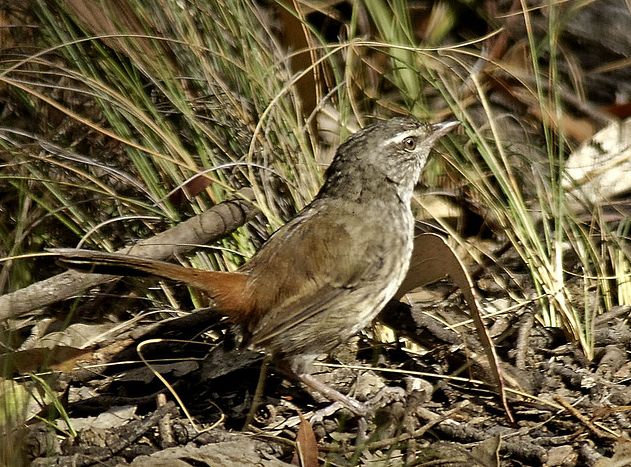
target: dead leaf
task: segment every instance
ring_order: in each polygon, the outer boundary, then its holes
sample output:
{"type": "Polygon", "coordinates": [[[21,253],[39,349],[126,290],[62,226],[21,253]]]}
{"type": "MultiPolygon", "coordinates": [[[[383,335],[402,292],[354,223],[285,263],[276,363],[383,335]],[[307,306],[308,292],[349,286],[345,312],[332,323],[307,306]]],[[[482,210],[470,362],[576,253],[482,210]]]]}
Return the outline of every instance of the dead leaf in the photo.
{"type": "Polygon", "coordinates": [[[570,205],[574,210],[581,210],[585,203],[594,204],[602,203],[631,190],[631,117],[622,122],[614,122],[600,131],[590,140],[582,145],[570,155],[566,163],[565,170],[567,177],[562,184],[567,191],[570,205]]]}
{"type": "Polygon", "coordinates": [[[614,454],[612,458],[603,458],[599,460],[595,463],[595,467],[603,467],[626,466],[631,465],[631,442],[627,439],[619,439],[616,443],[614,447],[614,454]]]}
{"type": "Polygon", "coordinates": [[[466,268],[457,255],[441,236],[427,233],[419,235],[415,238],[413,255],[407,275],[394,298],[399,298],[408,292],[416,288],[436,281],[448,276],[459,288],[463,294],[489,363],[490,370],[495,380],[500,399],[509,420],[513,423],[513,418],[509,408],[504,389],[504,383],[493,343],[484,325],[480,311],[477,303],[474,286],[466,268]]]}
{"type": "Polygon", "coordinates": [[[472,449],[472,453],[477,462],[478,462],[482,465],[489,467],[500,467],[500,462],[499,453],[501,445],[501,438],[499,435],[487,439],[481,442],[472,449]]]}
{"type": "Polygon", "coordinates": [[[292,460],[292,464],[301,466],[302,467],[316,467],[319,465],[318,460],[318,450],[317,441],[312,427],[300,412],[299,415],[301,422],[296,437],[296,451],[292,460]]]}
{"type": "MultiPolygon", "coordinates": [[[[414,244],[413,253],[408,272],[401,286],[395,295],[395,299],[399,299],[405,294],[415,289],[429,284],[445,278],[448,274],[448,268],[443,261],[444,257],[440,254],[445,248],[445,243],[443,239],[437,235],[427,234],[422,234],[415,237],[414,244]]],[[[453,254],[449,248],[449,254],[453,254]]]]}
{"type": "Polygon", "coordinates": [[[2,367],[5,375],[9,375],[14,373],[23,374],[44,369],[54,369],[64,372],[68,372],[72,370],[77,362],[93,352],[93,349],[78,349],[73,347],[63,346],[59,346],[52,349],[44,348],[37,348],[7,353],[0,356],[0,367],[2,367]]]}

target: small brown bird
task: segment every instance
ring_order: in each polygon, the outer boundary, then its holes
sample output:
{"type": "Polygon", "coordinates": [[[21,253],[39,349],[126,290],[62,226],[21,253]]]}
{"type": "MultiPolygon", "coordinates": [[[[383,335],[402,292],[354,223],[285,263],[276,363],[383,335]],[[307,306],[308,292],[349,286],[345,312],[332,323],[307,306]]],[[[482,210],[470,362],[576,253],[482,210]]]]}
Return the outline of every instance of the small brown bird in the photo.
{"type": "Polygon", "coordinates": [[[70,267],[96,273],[123,275],[148,275],[180,281],[203,291],[212,299],[217,310],[242,327],[246,343],[265,350],[307,384],[331,399],[340,400],[357,413],[365,411],[359,403],[343,396],[309,375],[306,368],[315,356],[327,353],[368,325],[396,292],[405,277],[412,253],[414,221],[411,208],[413,190],[434,142],[456,126],[457,121],[431,125],[409,118],[391,118],[371,125],[356,133],[340,146],[325,176],[325,182],[315,199],[290,221],[275,232],[253,257],[236,272],[216,272],[185,267],[166,262],[121,254],[72,249],[57,249],[63,263],[70,267]]]}

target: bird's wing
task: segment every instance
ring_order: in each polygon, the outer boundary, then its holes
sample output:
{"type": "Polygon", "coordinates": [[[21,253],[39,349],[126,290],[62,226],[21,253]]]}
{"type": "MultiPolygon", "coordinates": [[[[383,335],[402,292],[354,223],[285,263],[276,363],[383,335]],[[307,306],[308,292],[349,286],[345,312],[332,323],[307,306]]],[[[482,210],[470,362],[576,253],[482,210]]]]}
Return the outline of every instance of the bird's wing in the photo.
{"type": "MultiPolygon", "coordinates": [[[[361,302],[362,293],[371,286],[380,287],[374,278],[378,276],[386,261],[386,246],[380,242],[382,225],[372,224],[347,222],[343,213],[324,211],[331,208],[316,205],[311,212],[307,211],[284,227],[281,235],[275,234],[253,259],[249,271],[250,277],[256,277],[253,287],[254,296],[259,297],[259,318],[250,330],[253,345],[270,348],[281,347],[279,337],[285,334],[296,336],[293,328],[300,327],[316,338],[320,330],[340,328],[340,333],[347,330],[356,320],[351,314],[357,312],[357,301],[361,302]],[[255,270],[262,267],[271,268],[272,273],[258,274],[255,270]]],[[[292,344],[284,337],[281,351],[290,353],[304,345],[299,343],[292,344]]],[[[334,346],[322,344],[322,348],[334,346]]]]}

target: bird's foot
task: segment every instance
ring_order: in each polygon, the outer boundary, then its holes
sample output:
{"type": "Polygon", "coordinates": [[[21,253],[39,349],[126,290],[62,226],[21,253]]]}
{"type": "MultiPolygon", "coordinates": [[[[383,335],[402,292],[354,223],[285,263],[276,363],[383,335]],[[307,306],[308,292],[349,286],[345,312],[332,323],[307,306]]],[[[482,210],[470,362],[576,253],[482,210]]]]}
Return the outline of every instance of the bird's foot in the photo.
{"type": "Polygon", "coordinates": [[[310,374],[300,374],[296,376],[309,388],[319,393],[327,399],[334,403],[328,408],[324,409],[329,415],[343,407],[347,408],[349,410],[354,414],[360,417],[363,417],[369,412],[364,404],[349,396],[343,394],[322,382],[310,374]]]}

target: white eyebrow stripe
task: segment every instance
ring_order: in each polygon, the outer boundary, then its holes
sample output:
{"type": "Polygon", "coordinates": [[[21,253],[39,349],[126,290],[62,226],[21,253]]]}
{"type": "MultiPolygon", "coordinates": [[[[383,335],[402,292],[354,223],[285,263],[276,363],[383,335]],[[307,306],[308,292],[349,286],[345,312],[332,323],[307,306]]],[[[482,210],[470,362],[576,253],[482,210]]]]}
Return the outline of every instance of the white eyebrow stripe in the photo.
{"type": "Polygon", "coordinates": [[[400,133],[393,137],[384,141],[382,145],[399,144],[405,139],[411,136],[419,136],[419,131],[420,133],[421,128],[416,128],[400,133]]]}

